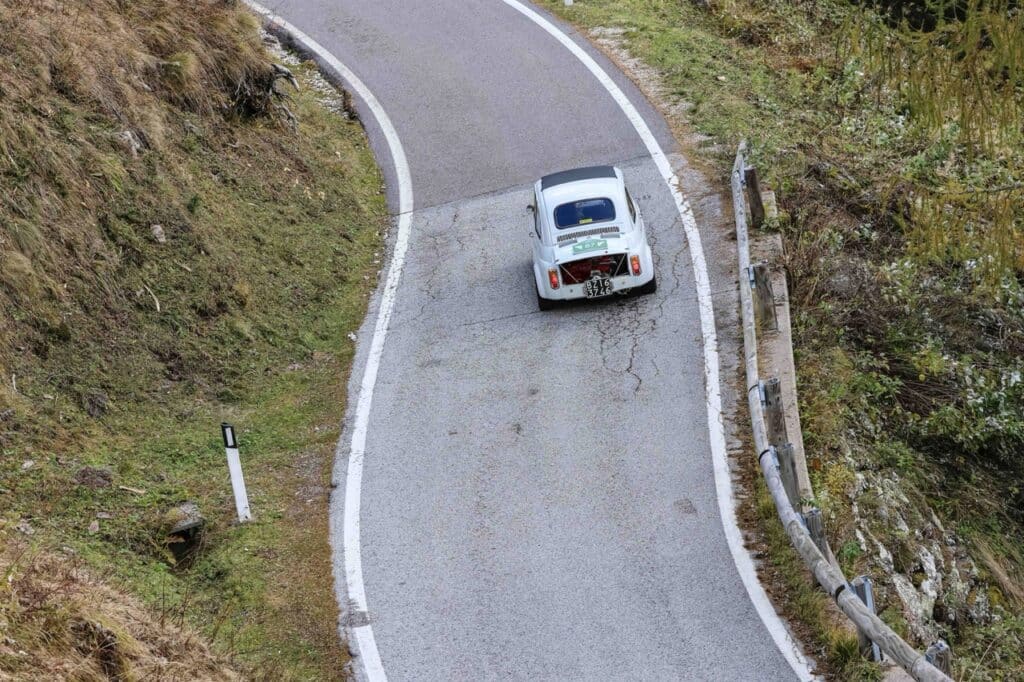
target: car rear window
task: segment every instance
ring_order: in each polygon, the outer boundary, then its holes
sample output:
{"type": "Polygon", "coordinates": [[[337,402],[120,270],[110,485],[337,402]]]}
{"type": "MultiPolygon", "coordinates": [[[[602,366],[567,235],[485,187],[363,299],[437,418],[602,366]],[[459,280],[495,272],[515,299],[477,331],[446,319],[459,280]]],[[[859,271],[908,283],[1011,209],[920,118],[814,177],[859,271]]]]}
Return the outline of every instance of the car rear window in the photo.
{"type": "Polygon", "coordinates": [[[598,222],[614,220],[616,216],[614,204],[609,198],[592,198],[559,205],[554,212],[555,223],[558,229],[563,229],[598,222]]]}

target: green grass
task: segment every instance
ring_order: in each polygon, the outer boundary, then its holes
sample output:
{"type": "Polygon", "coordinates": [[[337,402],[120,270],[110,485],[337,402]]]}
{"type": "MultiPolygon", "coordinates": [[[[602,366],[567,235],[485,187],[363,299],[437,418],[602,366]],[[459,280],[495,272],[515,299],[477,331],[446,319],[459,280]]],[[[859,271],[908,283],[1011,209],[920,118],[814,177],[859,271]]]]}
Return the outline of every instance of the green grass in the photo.
{"type": "MultiPolygon", "coordinates": [[[[704,10],[695,3],[664,0],[588,0],[571,5],[545,0],[545,7],[582,28],[623,28],[623,47],[657,71],[665,91],[691,105],[679,127],[708,137],[695,151],[726,177],[737,142],[749,139],[762,182],[776,191],[782,213],[777,227],[785,240],[805,441],[816,491],[830,519],[830,531],[845,569],[861,573],[872,568],[855,540],[848,496],[855,466],[897,473],[911,501],[928,503],[965,543],[992,548],[993,562],[979,564],[1003,609],[1001,635],[981,644],[993,624],[958,623],[941,628],[955,650],[958,673],[974,679],[1024,679],[1020,656],[1021,605],[1012,597],[1024,582],[1024,498],[1021,493],[1024,395],[1020,381],[1024,316],[1020,270],[1013,271],[1014,248],[990,235],[1018,235],[1022,219],[1018,190],[958,195],[941,193],[1013,185],[1020,180],[1020,147],[969,149],[975,130],[961,136],[965,112],[979,122],[984,108],[971,107],[972,92],[959,99],[934,94],[978,79],[956,79],[957,60],[949,62],[929,95],[929,70],[939,63],[907,58],[913,52],[942,52],[943,39],[901,43],[904,36],[842,1],[786,3],[769,0],[723,0],[704,10]],[[959,207],[945,216],[929,215],[934,195],[959,207]],[[1010,264],[994,287],[995,263],[1010,264]],[[917,115],[924,110],[941,112],[940,120],[917,115]],[[981,229],[963,231],[964,218],[981,229]],[[898,59],[907,59],[913,68],[900,69],[898,59]],[[926,196],[918,208],[910,196],[926,196]]],[[[763,513],[761,524],[785,596],[782,606],[802,621],[831,670],[851,675],[846,646],[817,614],[820,606],[806,593],[817,589],[795,564],[773,514],[763,513]]],[[[983,21],[1020,33],[1019,13],[1004,21],[978,15],[965,32],[952,25],[941,30],[958,45],[983,21]]],[[[1021,103],[1023,90],[1004,87],[990,123],[1012,136],[1021,132],[995,120],[1021,103]]],[[[971,69],[984,64],[986,43],[969,44],[971,69]]],[[[983,74],[1012,85],[1018,67],[983,74]]],[[[890,606],[884,616],[905,630],[901,615],[890,606]]]]}
{"type": "MultiPolygon", "coordinates": [[[[90,99],[100,84],[75,79],[75,58],[61,57],[75,92],[7,79],[0,147],[8,153],[1,170],[8,193],[0,208],[0,258],[5,264],[0,300],[4,344],[0,344],[0,530],[12,535],[16,523],[31,524],[35,550],[50,554],[69,547],[103,580],[140,597],[157,615],[191,622],[248,676],[259,679],[339,679],[347,656],[338,639],[326,516],[334,449],[345,408],[346,384],[354,349],[348,335],[360,326],[379,265],[388,218],[380,175],[359,124],[326,110],[300,68],[302,88],[289,105],[300,121],[294,132],[274,116],[234,116],[217,107],[216,87],[237,68],[232,59],[262,59],[253,21],[238,10],[208,2],[165,16],[163,0],[148,0],[126,11],[105,7],[103,16],[129,44],[161,21],[182,21],[182,31],[212,31],[216,40],[256,43],[252,53],[224,51],[183,74],[192,93],[184,104],[180,92],[143,91],[133,75],[118,114],[104,109],[111,99],[90,99]],[[208,523],[202,549],[189,565],[176,565],[164,544],[166,510],[187,500],[197,502],[208,523]],[[219,426],[225,420],[237,426],[254,522],[237,525],[219,426]],[[135,158],[115,141],[129,117],[152,145],[135,158]],[[84,465],[110,467],[114,485],[96,490],[77,484],[75,474],[84,465]],[[121,23],[120,12],[138,12],[135,24],[121,23]],[[154,224],[161,225],[167,241],[154,238],[154,224]]],[[[0,13],[0,24],[17,27],[10,51],[24,62],[45,61],[52,35],[92,45],[90,18],[78,23],[28,11],[0,13]]],[[[118,54],[104,46],[90,55],[98,68],[118,54]]]]}
{"type": "Polygon", "coordinates": [[[766,547],[764,571],[775,602],[781,606],[785,614],[797,623],[797,630],[808,652],[817,660],[822,672],[827,673],[830,679],[864,682],[874,682],[881,679],[881,669],[860,657],[857,636],[829,604],[829,598],[820,588],[792,546],[778,519],[773,500],[758,472],[752,471],[755,483],[756,520],[766,547]]]}

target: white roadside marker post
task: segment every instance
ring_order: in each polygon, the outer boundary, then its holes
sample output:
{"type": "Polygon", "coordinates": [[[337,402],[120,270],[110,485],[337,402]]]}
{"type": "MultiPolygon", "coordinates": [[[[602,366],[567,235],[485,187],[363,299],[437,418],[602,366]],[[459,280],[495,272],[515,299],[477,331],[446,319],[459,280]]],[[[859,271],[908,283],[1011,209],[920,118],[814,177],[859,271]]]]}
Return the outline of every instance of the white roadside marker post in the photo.
{"type": "Polygon", "coordinates": [[[237,441],[235,437],[233,426],[227,423],[222,423],[221,427],[231,481],[234,494],[235,503],[239,522],[243,523],[252,519],[240,459],[237,441]]]}

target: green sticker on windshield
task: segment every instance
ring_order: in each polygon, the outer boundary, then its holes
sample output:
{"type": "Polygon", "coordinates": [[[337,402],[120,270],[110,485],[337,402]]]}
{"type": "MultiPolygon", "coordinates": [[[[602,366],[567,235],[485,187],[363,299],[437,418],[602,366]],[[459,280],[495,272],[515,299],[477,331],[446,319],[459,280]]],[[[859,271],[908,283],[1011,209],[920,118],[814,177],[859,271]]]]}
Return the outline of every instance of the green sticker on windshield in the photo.
{"type": "Polygon", "coordinates": [[[608,243],[606,239],[588,239],[573,246],[573,254],[577,254],[590,251],[607,249],[608,243]]]}

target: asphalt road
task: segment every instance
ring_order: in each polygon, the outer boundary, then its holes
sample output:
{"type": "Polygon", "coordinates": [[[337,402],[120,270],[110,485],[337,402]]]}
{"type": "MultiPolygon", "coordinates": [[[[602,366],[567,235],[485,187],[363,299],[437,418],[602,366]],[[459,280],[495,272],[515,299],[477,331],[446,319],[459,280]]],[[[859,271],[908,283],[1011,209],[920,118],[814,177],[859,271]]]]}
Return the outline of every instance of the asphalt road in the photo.
{"type": "MultiPolygon", "coordinates": [[[[328,49],[363,80],[390,116],[408,157],[415,197],[410,246],[380,366],[368,426],[362,485],[362,564],[369,614],[383,668],[391,680],[580,679],[785,680],[795,675],[753,607],[726,543],[710,454],[699,315],[691,259],[673,200],[632,125],[598,81],[568,50],[500,0],[332,0],[284,0],[269,7],[328,49]],[[539,313],[529,264],[530,184],[542,174],[595,163],[615,163],[624,170],[649,226],[660,288],[655,296],[539,313]]],[[[726,317],[734,295],[730,251],[720,232],[701,224],[726,317]]],[[[663,120],[619,71],[587,47],[627,94],[667,151],[677,150],[663,120]]],[[[694,170],[683,168],[684,189],[696,200],[697,218],[721,226],[720,199],[694,170]]],[[[356,396],[379,295],[361,332],[351,391],[356,396]]],[[[365,121],[386,175],[393,179],[387,147],[375,122],[365,121]]],[[[339,446],[339,478],[344,479],[348,434],[339,446]]]]}

